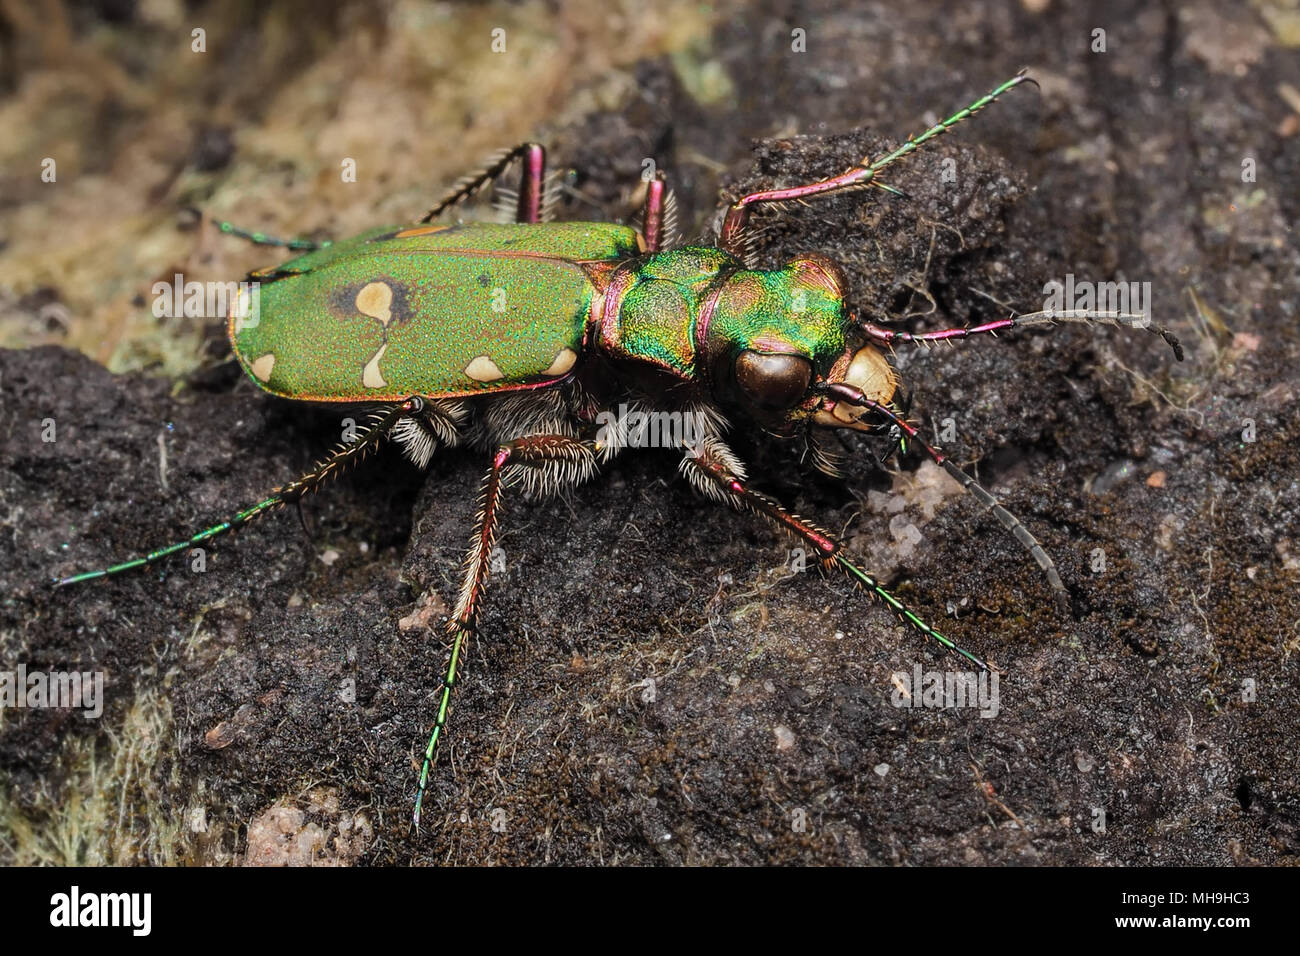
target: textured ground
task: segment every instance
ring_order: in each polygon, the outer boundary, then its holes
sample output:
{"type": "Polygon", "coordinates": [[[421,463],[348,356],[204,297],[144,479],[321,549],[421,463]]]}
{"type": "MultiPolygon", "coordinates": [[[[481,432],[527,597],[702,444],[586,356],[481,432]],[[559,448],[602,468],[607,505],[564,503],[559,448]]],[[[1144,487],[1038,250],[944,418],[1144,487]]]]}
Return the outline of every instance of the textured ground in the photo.
{"type": "Polygon", "coordinates": [[[0,352],[0,647],[5,668],[103,670],[110,699],[100,722],[55,711],[0,711],[0,857],[19,860],[332,862],[1281,863],[1299,858],[1300,560],[1298,253],[1300,21],[1288,5],[1023,3],[802,8],[793,16],[770,5],[720,7],[715,24],[680,14],[671,29],[629,6],[617,50],[591,43],[579,16],[395,6],[385,29],[347,6],[320,23],[285,66],[275,57],[294,8],[212,32],[247,52],[195,80],[192,65],[142,66],[162,27],[151,21],[68,25],[82,71],[117,64],[118,87],[20,61],[8,84],[6,169],[38,169],[41,156],[76,156],[35,198],[24,174],[5,172],[0,258],[3,341],[28,348],[0,352]],[[896,357],[927,432],[952,419],[950,450],[1028,524],[1058,561],[1073,607],[1058,613],[1036,566],[970,498],[945,497],[911,458],[896,478],[872,468],[864,441],[847,484],[809,473],[791,449],[742,429],[735,442],[760,486],[836,530],[924,616],[1001,668],[999,712],[895,708],[892,673],[957,666],[839,580],[789,570],[789,543],[754,520],[719,510],[689,492],[665,454],[634,455],[566,500],[507,509],[504,559],[452,718],[450,756],[434,778],[428,827],[412,838],[405,823],[445,652],[437,625],[451,596],[484,461],[456,454],[416,476],[390,448],[303,506],[265,521],[212,549],[204,575],[179,563],[62,592],[41,586],[46,575],[100,565],[214,522],[306,466],[338,436],[338,415],[265,399],[237,375],[213,323],[153,321],[144,293],[172,271],[225,280],[269,259],[196,228],[189,206],[282,232],[344,232],[413,216],[484,147],[539,136],[575,175],[564,216],[625,216],[645,156],[667,168],[693,221],[707,231],[724,196],[838,170],[946,114],[1025,65],[1038,78],[888,178],[908,195],[845,197],[771,219],[770,259],[816,249],[844,263],[861,310],[921,330],[1039,309],[1049,279],[1150,281],[1154,315],[1186,343],[1181,366],[1153,335],[1061,328],[896,357]],[[503,59],[472,59],[499,18],[518,43],[503,59]],[[340,189],[337,157],[356,154],[363,177],[340,189]],[[806,30],[806,53],[791,52],[793,29],[806,30]],[[271,101],[253,93],[291,79],[271,101]],[[536,100],[515,102],[522,77],[536,100]]]}

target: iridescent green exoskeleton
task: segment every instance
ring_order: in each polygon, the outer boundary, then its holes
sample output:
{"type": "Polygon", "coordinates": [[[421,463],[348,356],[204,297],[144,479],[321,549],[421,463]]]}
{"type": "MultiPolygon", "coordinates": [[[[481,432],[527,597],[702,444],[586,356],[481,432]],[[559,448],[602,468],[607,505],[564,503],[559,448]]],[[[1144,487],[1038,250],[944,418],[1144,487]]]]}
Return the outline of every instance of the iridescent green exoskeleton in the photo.
{"type": "Polygon", "coordinates": [[[1147,327],[1140,315],[1067,313],[1021,315],[971,327],[915,334],[871,324],[851,312],[846,278],[832,259],[806,254],[773,271],[752,268],[750,214],[756,207],[883,185],[878,173],[1028,79],[1023,72],[878,160],[864,159],[837,177],[746,196],[730,206],[716,246],[675,246],[673,204],[662,175],[649,182],[641,227],[548,221],[543,148],[531,143],[510,150],[453,188],[418,224],[382,228],[338,243],[284,242],[222,224],[223,231],[306,253],[253,275],[254,289],[232,309],[228,328],[235,355],[252,380],[271,394],[298,401],[361,404],[378,409],[363,432],[308,473],[219,524],[157,551],[106,569],[57,579],[64,585],[140,567],[224,533],[275,507],[297,500],[387,436],[397,439],[420,467],[440,448],[472,444],[490,458],[458,600],[449,620],[450,653],[416,794],[416,823],[484,592],[505,489],[516,485],[533,498],[588,480],[623,449],[644,445],[648,421],[655,444],[671,444],[681,455],[681,471],[696,489],[720,502],[764,516],[811,547],[824,563],[868,589],[909,625],[982,668],[988,665],[926,624],[848,555],[834,537],[749,486],[744,467],[722,439],[730,418],[814,443],[822,430],[845,428],[883,435],[921,449],[984,503],[1037,560],[1062,604],[1067,594],[1052,561],[1027,529],[908,423],[894,403],[899,381],[882,348],[897,342],[933,342],[1063,319],[1147,327]],[[491,183],[517,161],[523,168],[514,223],[435,224],[437,217],[491,183]]]}

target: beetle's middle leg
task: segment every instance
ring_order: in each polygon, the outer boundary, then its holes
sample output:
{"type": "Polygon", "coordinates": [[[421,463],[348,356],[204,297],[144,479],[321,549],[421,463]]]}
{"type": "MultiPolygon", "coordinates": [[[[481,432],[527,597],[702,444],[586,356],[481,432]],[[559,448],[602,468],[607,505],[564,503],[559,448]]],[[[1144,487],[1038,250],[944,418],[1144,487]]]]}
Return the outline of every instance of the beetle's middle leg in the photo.
{"type": "Polygon", "coordinates": [[[459,680],[462,660],[470,634],[476,631],[479,612],[490,570],[491,556],[496,538],[504,488],[518,477],[517,468],[557,468],[563,471],[591,472],[596,468],[598,450],[595,442],[558,434],[541,434],[521,437],[501,444],[495,453],[480,492],[479,513],[466,557],[461,591],[449,624],[452,642],[433,730],[425,751],[413,816],[413,824],[418,829],[424,796],[449,712],[452,692],[459,680]]]}
{"type": "Polygon", "coordinates": [[[855,582],[874,592],[903,622],[984,670],[990,670],[989,665],[931,627],[889,591],[867,571],[844,554],[841,543],[827,532],[788,510],[772,498],[746,485],[743,466],[725,444],[714,438],[706,438],[692,448],[682,460],[681,469],[695,488],[714,500],[732,505],[739,510],[750,510],[763,516],[780,528],[793,534],[813,547],[826,566],[836,568],[855,582]]]}

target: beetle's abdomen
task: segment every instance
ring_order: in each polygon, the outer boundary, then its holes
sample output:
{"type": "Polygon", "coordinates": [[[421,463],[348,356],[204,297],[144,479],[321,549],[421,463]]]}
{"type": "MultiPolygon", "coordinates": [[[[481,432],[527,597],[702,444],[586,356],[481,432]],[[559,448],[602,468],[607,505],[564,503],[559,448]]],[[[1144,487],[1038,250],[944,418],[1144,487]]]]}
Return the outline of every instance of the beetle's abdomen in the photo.
{"type": "Polygon", "coordinates": [[[625,256],[636,249],[634,231],[621,227],[573,223],[554,225],[418,227],[372,233],[293,260],[269,274],[259,287],[255,311],[246,317],[232,315],[230,327],[235,354],[253,379],[268,392],[296,399],[340,402],[400,400],[411,395],[445,397],[550,384],[565,377],[578,361],[596,287],[580,262],[625,256]]]}

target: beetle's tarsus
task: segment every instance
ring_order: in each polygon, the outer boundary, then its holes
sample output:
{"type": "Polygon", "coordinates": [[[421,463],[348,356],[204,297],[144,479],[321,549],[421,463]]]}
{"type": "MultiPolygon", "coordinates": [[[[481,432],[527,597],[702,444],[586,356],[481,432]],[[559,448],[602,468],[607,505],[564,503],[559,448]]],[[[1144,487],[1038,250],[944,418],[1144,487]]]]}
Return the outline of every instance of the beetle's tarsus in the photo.
{"type": "Polygon", "coordinates": [[[868,588],[906,624],[984,670],[990,670],[989,665],[936,630],[913,612],[870,574],[844,554],[842,545],[836,538],[785,508],[773,499],[749,488],[728,464],[722,453],[735,458],[722,442],[715,440],[700,448],[700,454],[683,458],[683,469],[696,485],[715,484],[720,493],[710,496],[761,515],[778,527],[793,534],[812,546],[823,563],[833,565],[857,583],[868,588]]]}
{"type": "Polygon", "coordinates": [[[297,238],[291,239],[282,239],[270,236],[258,231],[245,230],[228,221],[220,220],[215,222],[216,227],[221,233],[242,239],[255,245],[285,248],[295,251],[304,252],[317,251],[330,245],[330,240],[318,242],[314,240],[297,238]]]}

